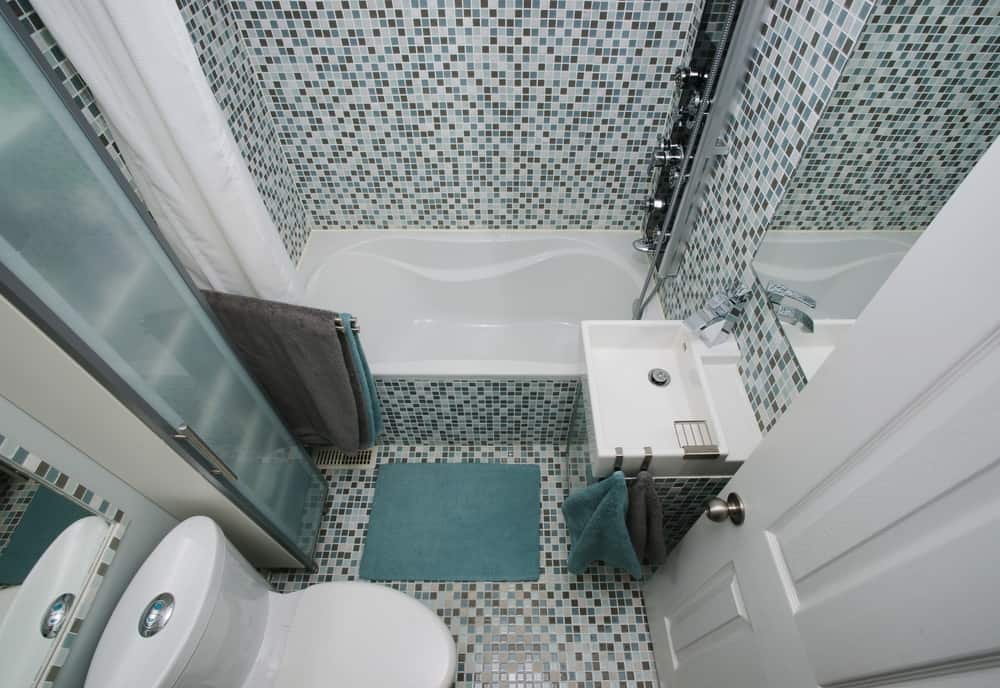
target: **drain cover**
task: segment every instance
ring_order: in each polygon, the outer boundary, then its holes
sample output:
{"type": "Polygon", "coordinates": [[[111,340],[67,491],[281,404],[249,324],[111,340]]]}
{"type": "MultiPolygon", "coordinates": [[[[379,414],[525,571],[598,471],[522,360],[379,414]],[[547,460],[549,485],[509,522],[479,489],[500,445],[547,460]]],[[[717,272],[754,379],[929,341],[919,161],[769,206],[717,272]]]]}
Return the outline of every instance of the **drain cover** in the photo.
{"type": "Polygon", "coordinates": [[[648,378],[651,383],[657,386],[665,386],[669,384],[671,380],[670,374],[665,370],[661,368],[652,368],[648,374],[648,378]]]}

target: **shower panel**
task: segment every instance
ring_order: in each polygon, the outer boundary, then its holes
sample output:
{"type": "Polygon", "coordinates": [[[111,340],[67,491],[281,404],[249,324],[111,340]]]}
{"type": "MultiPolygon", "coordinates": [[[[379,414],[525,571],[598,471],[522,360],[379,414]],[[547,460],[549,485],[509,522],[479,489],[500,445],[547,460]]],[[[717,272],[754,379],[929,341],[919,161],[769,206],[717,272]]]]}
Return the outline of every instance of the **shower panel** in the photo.
{"type": "Polygon", "coordinates": [[[657,295],[665,278],[676,272],[686,246],[688,220],[704,182],[710,175],[714,159],[727,153],[723,138],[729,107],[741,82],[746,57],[763,4],[745,3],[740,0],[713,0],[705,4],[690,64],[675,71],[674,77],[679,93],[670,133],[662,137],[649,168],[659,170],[652,183],[653,188],[642,227],[643,236],[634,244],[638,250],[651,254],[650,266],[640,293],[633,305],[632,318],[641,319],[646,307],[657,295]]]}

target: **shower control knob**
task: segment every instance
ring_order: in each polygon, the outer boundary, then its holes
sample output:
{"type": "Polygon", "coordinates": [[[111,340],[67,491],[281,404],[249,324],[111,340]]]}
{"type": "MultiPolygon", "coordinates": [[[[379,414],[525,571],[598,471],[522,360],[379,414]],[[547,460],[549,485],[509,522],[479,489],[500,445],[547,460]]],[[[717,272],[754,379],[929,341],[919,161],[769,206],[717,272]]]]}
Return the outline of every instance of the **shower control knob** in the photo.
{"type": "Polygon", "coordinates": [[[702,78],[707,75],[703,73],[694,71],[687,67],[682,67],[677,69],[672,77],[675,82],[679,84],[685,84],[689,79],[698,78],[702,78]]]}
{"type": "Polygon", "coordinates": [[[744,522],[746,517],[746,508],[744,502],[737,493],[734,492],[729,494],[725,500],[717,497],[709,499],[706,503],[705,514],[712,522],[723,522],[727,520],[738,526],[744,522]]]}
{"type": "Polygon", "coordinates": [[[648,211],[656,211],[664,209],[667,205],[667,200],[660,198],[654,198],[647,199],[646,206],[648,211]]]}

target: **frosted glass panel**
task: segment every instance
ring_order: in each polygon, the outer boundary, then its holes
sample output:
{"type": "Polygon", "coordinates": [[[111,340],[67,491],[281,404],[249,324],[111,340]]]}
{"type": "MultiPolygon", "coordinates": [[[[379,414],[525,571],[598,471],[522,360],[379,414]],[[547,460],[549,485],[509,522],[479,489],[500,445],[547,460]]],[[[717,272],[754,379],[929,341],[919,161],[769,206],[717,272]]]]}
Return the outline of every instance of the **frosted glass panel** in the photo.
{"type": "Polygon", "coordinates": [[[238,477],[230,485],[249,499],[264,516],[304,552],[311,553],[327,485],[250,378],[97,153],[5,25],[0,25],[3,51],[0,74],[0,261],[123,378],[172,428],[186,422],[238,477]]]}

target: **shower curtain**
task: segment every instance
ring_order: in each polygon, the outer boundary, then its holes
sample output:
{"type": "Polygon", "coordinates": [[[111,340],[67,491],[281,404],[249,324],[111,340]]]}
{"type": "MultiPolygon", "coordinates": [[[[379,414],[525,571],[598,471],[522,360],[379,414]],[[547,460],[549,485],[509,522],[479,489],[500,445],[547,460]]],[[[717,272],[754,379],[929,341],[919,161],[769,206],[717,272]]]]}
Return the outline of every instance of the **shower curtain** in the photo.
{"type": "Polygon", "coordinates": [[[165,237],[199,287],[286,302],[300,301],[301,282],[197,59],[195,50],[174,0],[32,0],[35,9],[91,89],[106,118],[140,194],[165,237]]]}

